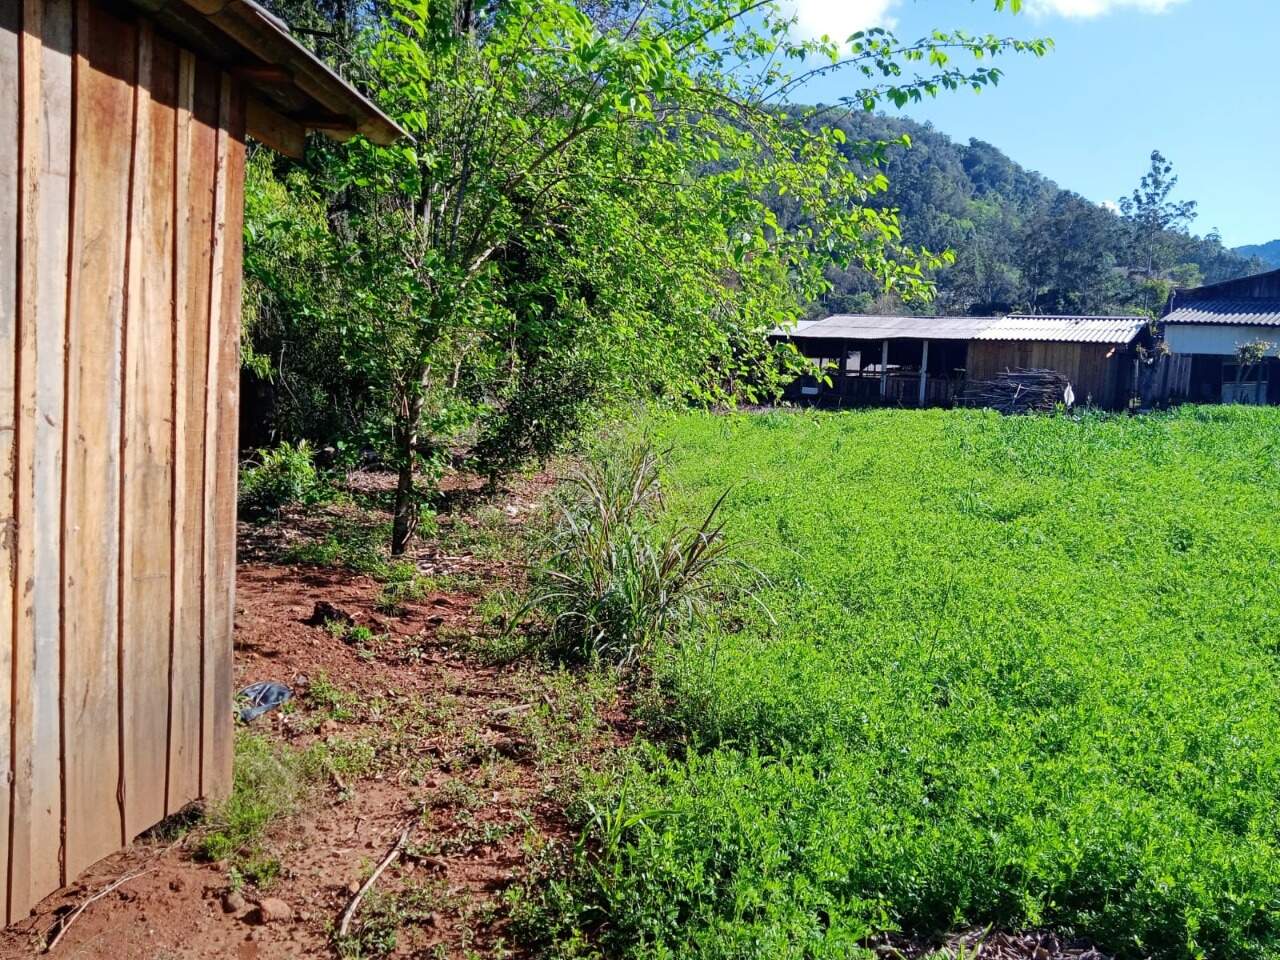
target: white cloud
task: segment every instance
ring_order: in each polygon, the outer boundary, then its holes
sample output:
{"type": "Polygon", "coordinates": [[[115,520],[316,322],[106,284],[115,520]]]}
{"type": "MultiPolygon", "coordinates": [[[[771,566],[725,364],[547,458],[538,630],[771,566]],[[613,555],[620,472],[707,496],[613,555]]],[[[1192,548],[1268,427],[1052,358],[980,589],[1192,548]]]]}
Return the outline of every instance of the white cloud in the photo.
{"type": "Polygon", "coordinates": [[[1103,200],[1100,205],[1102,208],[1118,215],[1121,211],[1119,203],[1112,200],[1103,200]]]}
{"type": "MultiPolygon", "coordinates": [[[[792,8],[796,14],[800,34],[811,39],[826,34],[836,41],[841,41],[854,32],[872,27],[894,28],[897,22],[892,12],[906,0],[791,0],[792,8]]],[[[1035,16],[1055,15],[1069,18],[1088,19],[1125,9],[1154,14],[1164,13],[1188,0],[1025,0],[1026,10],[1035,16]]]]}
{"type": "Polygon", "coordinates": [[[799,32],[806,37],[815,38],[825,34],[840,43],[854,32],[872,27],[894,27],[895,21],[889,12],[902,0],[794,0],[799,32]]]}
{"type": "Polygon", "coordinates": [[[1070,18],[1091,18],[1100,16],[1122,9],[1129,9],[1147,13],[1163,13],[1186,0],[1027,0],[1026,7],[1032,14],[1039,15],[1054,14],[1070,18]]]}

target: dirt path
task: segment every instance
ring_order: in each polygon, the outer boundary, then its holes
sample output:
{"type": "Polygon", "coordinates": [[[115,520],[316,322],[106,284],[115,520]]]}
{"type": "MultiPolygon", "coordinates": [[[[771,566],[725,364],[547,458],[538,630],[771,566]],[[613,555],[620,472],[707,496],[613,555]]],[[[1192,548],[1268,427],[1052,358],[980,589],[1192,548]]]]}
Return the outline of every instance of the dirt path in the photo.
{"type": "MultiPolygon", "coordinates": [[[[150,837],[95,866],[75,884],[42,902],[33,916],[0,936],[0,957],[31,957],[69,911],[114,881],[137,874],[81,913],[50,956],[68,958],[243,958],[350,956],[496,957],[513,955],[501,898],[541,850],[573,839],[562,813],[567,791],[583,768],[602,763],[629,734],[614,691],[594,681],[528,665],[497,665],[479,649],[485,596],[511,574],[511,533],[531,504],[518,500],[487,509],[484,550],[467,551],[453,538],[423,545],[418,565],[432,575],[418,596],[390,600],[382,582],[329,567],[252,562],[240,566],[236,632],[236,685],[268,678],[293,687],[295,701],[248,726],[253,756],[286,757],[305,779],[295,814],[274,822],[262,840],[211,863],[198,857],[216,824],[150,837]],[[343,908],[408,823],[412,826],[408,848],[362,902],[351,937],[337,945],[333,932],[343,908]],[[313,616],[322,601],[337,615],[327,623],[313,616]]],[[[474,516],[454,521],[475,526],[474,516]]]]}

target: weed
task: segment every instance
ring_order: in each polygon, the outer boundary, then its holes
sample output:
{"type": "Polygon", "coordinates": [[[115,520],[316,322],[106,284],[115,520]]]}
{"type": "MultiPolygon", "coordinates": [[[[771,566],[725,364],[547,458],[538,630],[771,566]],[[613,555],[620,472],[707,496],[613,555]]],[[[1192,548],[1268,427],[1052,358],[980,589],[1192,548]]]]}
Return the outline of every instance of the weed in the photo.
{"type": "Polygon", "coordinates": [[[357,922],[347,937],[338,939],[336,943],[339,955],[346,960],[362,960],[389,955],[396,950],[404,929],[430,924],[442,897],[437,884],[411,883],[400,890],[390,891],[372,890],[364,899],[357,922]]]}
{"type": "Polygon", "coordinates": [[[412,576],[401,579],[393,579],[383,585],[375,602],[375,609],[387,616],[402,616],[407,612],[405,604],[411,602],[422,602],[437,585],[431,579],[419,576],[415,569],[412,576]]]}
{"type": "Polygon", "coordinates": [[[697,526],[662,526],[653,516],[660,502],[658,464],[651,446],[637,445],[620,455],[592,461],[571,479],[571,494],[560,506],[560,513],[544,551],[546,559],[534,569],[530,603],[548,623],[546,645],[552,656],[569,661],[601,662],[632,666],[644,657],[659,643],[703,613],[718,587],[717,572],[727,565],[729,546],[717,517],[725,495],[714,504],[697,526]]]}
{"type": "Polygon", "coordinates": [[[307,766],[302,756],[257,734],[240,732],[236,739],[233,789],[227,800],[208,814],[206,828],[199,840],[196,853],[204,860],[227,861],[238,879],[265,886],[279,875],[279,867],[261,845],[268,828],[273,822],[296,811],[308,787],[307,766]]]}
{"type": "Polygon", "coordinates": [[[285,441],[274,448],[257,451],[257,460],[243,466],[240,473],[239,490],[239,508],[246,517],[255,518],[277,515],[284,507],[313,504],[323,498],[325,491],[313,462],[312,451],[305,440],[294,445],[285,441]]]}
{"type": "Polygon", "coordinates": [[[408,561],[391,559],[388,553],[390,526],[385,523],[360,523],[345,517],[334,521],[324,538],[291,546],[282,552],[280,559],[282,563],[307,564],[322,566],[341,567],[386,583],[407,581],[419,576],[416,566],[408,561]]]}
{"type": "Polygon", "coordinates": [[[306,692],[307,701],[317,710],[325,713],[330,719],[344,723],[353,721],[357,718],[358,701],[355,695],[338,687],[322,672],[311,679],[306,692]]]}

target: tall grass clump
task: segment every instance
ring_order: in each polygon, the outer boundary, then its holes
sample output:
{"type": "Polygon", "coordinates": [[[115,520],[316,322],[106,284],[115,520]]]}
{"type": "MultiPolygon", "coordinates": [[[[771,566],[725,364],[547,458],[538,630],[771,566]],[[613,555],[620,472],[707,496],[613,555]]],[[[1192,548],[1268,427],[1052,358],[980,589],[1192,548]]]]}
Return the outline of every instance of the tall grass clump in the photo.
{"type": "Polygon", "coordinates": [[[538,561],[534,567],[528,608],[543,622],[545,651],[557,659],[632,667],[647,656],[655,645],[706,613],[723,581],[719,574],[730,566],[729,545],[718,517],[725,493],[693,524],[674,523],[664,516],[657,455],[651,446],[639,442],[589,461],[569,478],[538,561]]]}

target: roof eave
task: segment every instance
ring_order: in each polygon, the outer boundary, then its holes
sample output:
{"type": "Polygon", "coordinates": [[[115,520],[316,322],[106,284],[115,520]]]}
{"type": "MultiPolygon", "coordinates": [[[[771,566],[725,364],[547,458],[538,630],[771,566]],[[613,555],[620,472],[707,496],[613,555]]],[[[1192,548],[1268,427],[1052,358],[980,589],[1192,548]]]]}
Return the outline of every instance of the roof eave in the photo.
{"type": "Polygon", "coordinates": [[[267,142],[289,153],[297,152],[302,132],[321,131],[340,140],[359,134],[380,145],[388,145],[409,135],[379,108],[343,79],[293,36],[281,21],[252,0],[127,0],[132,6],[146,13],[185,42],[214,59],[245,80],[264,105],[297,130],[287,131],[280,144],[267,142]],[[228,56],[228,46],[242,52],[243,57],[228,56]]]}

